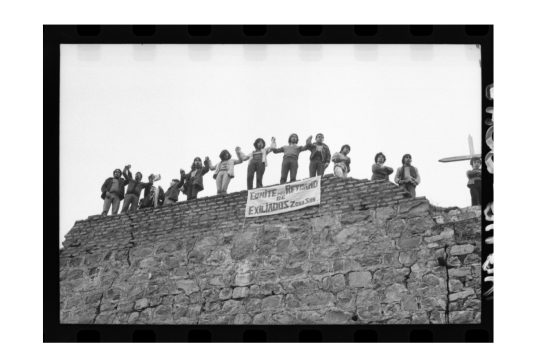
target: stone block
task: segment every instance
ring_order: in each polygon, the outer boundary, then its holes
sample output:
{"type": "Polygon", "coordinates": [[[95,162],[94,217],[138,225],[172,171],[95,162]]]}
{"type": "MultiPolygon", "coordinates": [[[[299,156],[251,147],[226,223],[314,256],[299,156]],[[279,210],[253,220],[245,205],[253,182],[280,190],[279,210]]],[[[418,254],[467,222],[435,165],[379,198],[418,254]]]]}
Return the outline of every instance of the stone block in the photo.
{"type": "Polygon", "coordinates": [[[253,321],[252,323],[256,325],[265,325],[270,324],[271,318],[271,313],[269,312],[262,312],[264,313],[260,313],[254,316],[253,321]]]}
{"type": "Polygon", "coordinates": [[[181,280],[176,282],[176,289],[179,291],[183,291],[188,295],[195,292],[198,292],[200,289],[197,283],[193,280],[181,280]]]}
{"type": "Polygon", "coordinates": [[[233,298],[244,298],[248,296],[250,289],[247,287],[235,287],[233,291],[233,298]]]}
{"type": "Polygon", "coordinates": [[[473,288],[466,288],[462,291],[457,293],[453,293],[449,295],[449,300],[451,301],[455,301],[458,299],[466,298],[470,296],[475,295],[475,292],[473,288]]]}
{"type": "Polygon", "coordinates": [[[335,239],[338,244],[343,245],[341,244],[350,245],[357,242],[358,241],[362,238],[362,232],[359,226],[351,226],[351,227],[343,229],[339,232],[336,235],[335,239]]]}
{"type": "Polygon", "coordinates": [[[312,293],[306,295],[302,302],[304,306],[311,307],[316,307],[329,306],[333,304],[335,299],[333,294],[328,292],[319,291],[312,293]]]}
{"type": "Polygon", "coordinates": [[[411,237],[409,238],[398,238],[396,244],[398,249],[411,249],[418,248],[422,242],[422,238],[418,237],[411,237]]]}
{"type": "Polygon", "coordinates": [[[252,284],[253,282],[254,277],[252,273],[239,273],[241,274],[236,274],[234,283],[238,286],[246,286],[252,284]]]}
{"type": "Polygon", "coordinates": [[[394,284],[389,286],[384,290],[385,298],[385,300],[388,302],[396,301],[400,301],[402,297],[407,291],[406,287],[404,285],[397,283],[394,284]]]}
{"type": "Polygon", "coordinates": [[[374,305],[379,303],[380,301],[380,297],[376,290],[370,289],[366,289],[364,290],[360,290],[357,294],[356,305],[359,307],[366,307],[374,305]]]}
{"type": "Polygon", "coordinates": [[[339,275],[328,277],[323,278],[323,289],[328,291],[337,292],[343,290],[346,286],[345,279],[344,275],[340,274],[339,275]]]}
{"type": "Polygon", "coordinates": [[[349,286],[352,288],[357,288],[366,287],[370,285],[371,285],[372,276],[370,272],[366,271],[364,272],[351,272],[349,275],[349,286]]]}
{"type": "Polygon", "coordinates": [[[475,312],[471,311],[453,311],[449,313],[449,323],[454,324],[463,324],[474,323],[474,316],[475,312]]]}
{"type": "Polygon", "coordinates": [[[157,265],[157,260],[153,257],[148,257],[140,261],[139,266],[141,268],[149,268],[153,267],[157,265]]]}
{"type": "Polygon", "coordinates": [[[355,294],[348,289],[346,289],[342,291],[337,293],[336,298],[336,302],[339,307],[346,309],[354,310],[356,306],[356,299],[355,294]]]}
{"type": "Polygon", "coordinates": [[[316,311],[302,311],[298,313],[298,316],[301,324],[319,324],[324,323],[324,317],[316,311]]]}
{"type": "Polygon", "coordinates": [[[233,290],[230,288],[223,288],[219,293],[219,299],[224,300],[231,298],[233,294],[233,290]]]}
{"type": "Polygon", "coordinates": [[[353,315],[352,313],[340,310],[335,309],[331,309],[326,312],[324,316],[324,321],[328,324],[344,324],[348,323],[351,319],[353,315]]]}
{"type": "Polygon", "coordinates": [[[272,316],[273,323],[278,324],[287,325],[300,324],[300,322],[297,313],[293,312],[283,312],[279,313],[274,313],[272,316]]]}
{"type": "Polygon", "coordinates": [[[223,304],[221,312],[226,315],[230,315],[235,314],[242,308],[242,302],[240,301],[232,300],[228,300],[223,303],[223,304]]]}
{"type": "Polygon", "coordinates": [[[412,264],[416,261],[417,261],[417,257],[416,252],[412,251],[404,251],[399,253],[399,262],[404,265],[406,266],[410,266],[412,264]]]}
{"type": "Polygon", "coordinates": [[[273,295],[275,296],[270,296],[263,299],[262,300],[261,309],[264,310],[271,310],[276,309],[282,306],[283,304],[283,295],[273,295]]]}
{"type": "Polygon", "coordinates": [[[386,207],[382,207],[376,208],[376,216],[375,214],[376,219],[380,220],[385,221],[388,219],[393,218],[396,214],[396,212],[394,208],[390,206],[386,207]]]}
{"type": "Polygon", "coordinates": [[[240,313],[236,315],[235,316],[233,323],[233,324],[238,325],[247,325],[252,323],[252,319],[248,314],[240,313]]]}
{"type": "Polygon", "coordinates": [[[452,246],[450,251],[451,255],[460,255],[469,254],[473,252],[475,248],[475,246],[470,244],[465,244],[463,245],[456,245],[452,246]]]}
{"type": "Polygon", "coordinates": [[[399,204],[397,214],[401,217],[415,217],[419,215],[427,215],[429,208],[429,202],[426,200],[414,200],[412,201],[404,202],[399,204]]]}

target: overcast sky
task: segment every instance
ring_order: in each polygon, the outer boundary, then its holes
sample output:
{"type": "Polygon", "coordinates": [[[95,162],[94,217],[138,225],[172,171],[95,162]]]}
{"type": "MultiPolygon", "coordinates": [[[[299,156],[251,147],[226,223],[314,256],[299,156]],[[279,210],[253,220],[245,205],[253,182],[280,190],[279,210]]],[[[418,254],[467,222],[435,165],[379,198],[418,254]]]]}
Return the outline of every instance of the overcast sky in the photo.
{"type": "MultiPolygon", "coordinates": [[[[180,167],[189,172],[194,157],[207,157],[217,164],[221,150],[228,149],[236,159],[234,148],[239,145],[245,153],[252,152],[254,139],[277,137],[277,147],[286,146],[290,133],[298,133],[301,146],[308,136],[322,132],[333,154],[345,143],[351,146],[351,178],[371,178],[375,154],[382,151],[387,157],[386,165],[398,169],[403,154],[410,153],[423,181],[417,188],[417,196],[426,196],[434,205],[465,207],[471,205],[466,173],[470,167],[468,162],[440,163],[438,159],[469,154],[467,135],[473,136],[475,152],[481,152],[481,85],[480,50],[474,45],[61,45],[60,243],[76,221],[101,213],[103,202],[100,187],[113,170],[131,164],[133,173],[140,171],[146,176],[152,173],[163,175],[158,183],[166,190],[171,179],[178,178],[180,167]]],[[[269,154],[264,186],[279,183],[282,154],[269,154]]],[[[229,193],[246,189],[247,162],[235,167],[235,177],[229,185],[229,193]]],[[[308,178],[309,151],[300,155],[297,179],[308,178]]],[[[216,185],[211,172],[205,176],[202,197],[216,194],[216,185]]],[[[332,173],[332,163],[325,173],[332,173]]],[[[187,198],[180,193],[179,201],[187,198]]]]}

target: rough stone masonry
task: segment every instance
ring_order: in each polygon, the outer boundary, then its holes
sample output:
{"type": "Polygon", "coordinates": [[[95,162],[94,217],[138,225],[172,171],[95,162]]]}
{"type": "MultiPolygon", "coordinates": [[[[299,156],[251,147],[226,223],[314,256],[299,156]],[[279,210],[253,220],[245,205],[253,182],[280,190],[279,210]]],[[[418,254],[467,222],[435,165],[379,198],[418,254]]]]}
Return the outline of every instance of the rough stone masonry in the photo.
{"type": "Polygon", "coordinates": [[[279,215],[244,219],[247,191],[177,203],[169,206],[102,218],[94,216],[76,223],[67,236],[60,254],[60,323],[134,324],[429,324],[479,323],[481,299],[481,211],[478,206],[447,211],[431,206],[425,198],[410,199],[406,192],[390,182],[337,178],[329,175],[322,178],[321,205],[279,215]]]}

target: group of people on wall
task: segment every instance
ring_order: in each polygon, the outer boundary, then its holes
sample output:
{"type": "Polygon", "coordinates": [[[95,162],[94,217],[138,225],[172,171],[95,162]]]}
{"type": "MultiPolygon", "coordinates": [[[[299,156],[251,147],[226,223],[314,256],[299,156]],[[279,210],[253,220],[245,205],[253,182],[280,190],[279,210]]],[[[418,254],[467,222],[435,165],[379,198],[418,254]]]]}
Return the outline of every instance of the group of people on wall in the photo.
{"type": "MultiPolygon", "coordinates": [[[[269,147],[261,137],[253,142],[254,149],[248,154],[242,153],[240,146],[235,149],[237,159],[233,159],[229,151],[224,149],[219,156],[220,160],[215,166],[207,156],[203,163],[199,156],[194,159],[189,174],[180,168],[180,178],[172,180],[167,190],[153,185],[161,176],[150,174],[147,184],[142,181],[142,173],[137,172],[134,178],[130,170],[132,165],[125,166],[124,170],[115,169],[112,177],[106,179],[101,188],[102,196],[104,200],[102,216],[106,216],[110,208],[112,214],[117,214],[122,200],[122,213],[134,211],[140,208],[156,207],[177,202],[181,191],[189,200],[196,199],[204,187],[203,176],[213,170],[213,177],[216,181],[218,195],[226,195],[229,184],[234,175],[235,166],[248,160],[247,179],[247,190],[253,189],[254,175],[256,180],[256,188],[263,188],[263,176],[267,165],[267,155],[272,152],[276,154],[283,153],[280,184],[286,183],[290,173],[290,182],[296,181],[298,166],[298,158],[301,152],[310,151],[309,177],[323,176],[331,161],[334,163],[334,175],[340,178],[347,178],[350,168],[350,146],[346,144],[337,152],[332,155],[329,148],[324,142],[324,135],[320,133],[316,135],[314,143],[310,135],[303,146],[298,146],[299,139],[297,134],[293,133],[289,136],[288,144],[277,149],[276,140],[273,136],[269,147]],[[140,200],[142,189],[145,196],[140,200]]],[[[394,179],[395,183],[410,193],[412,197],[416,196],[416,187],[421,181],[418,169],[411,164],[412,158],[410,154],[405,154],[402,159],[402,166],[397,169],[394,179]]],[[[389,176],[394,172],[393,168],[384,165],[386,158],[382,152],[375,155],[375,163],[372,167],[372,180],[389,180],[389,176]]],[[[474,204],[474,194],[479,205],[481,181],[480,164],[475,164],[472,159],[473,170],[468,172],[468,186],[471,190],[472,204],[474,204]]]]}

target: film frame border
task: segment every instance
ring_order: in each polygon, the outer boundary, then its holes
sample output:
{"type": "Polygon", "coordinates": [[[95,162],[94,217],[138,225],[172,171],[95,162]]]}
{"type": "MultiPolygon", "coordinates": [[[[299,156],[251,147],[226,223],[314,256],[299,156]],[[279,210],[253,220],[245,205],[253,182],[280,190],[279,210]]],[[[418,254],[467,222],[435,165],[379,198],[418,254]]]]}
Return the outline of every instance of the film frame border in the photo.
{"type": "MultiPolygon", "coordinates": [[[[482,137],[491,135],[491,144],[482,140],[482,160],[486,161],[493,156],[492,134],[494,127],[483,122],[492,116],[493,98],[486,93],[493,84],[493,57],[494,25],[488,25],[313,25],[260,25],[256,26],[240,25],[151,25],[141,26],[119,25],[82,26],[72,25],[43,25],[44,119],[59,127],[60,44],[428,44],[475,44],[481,46],[481,91],[482,110],[481,115],[482,137]]],[[[252,340],[259,338],[268,342],[354,342],[358,341],[389,342],[493,342],[493,296],[481,295],[481,324],[401,325],[241,325],[117,325],[59,324],[59,249],[54,249],[56,242],[51,242],[44,231],[44,280],[46,287],[43,298],[43,342],[130,342],[139,341],[162,342],[243,342],[247,333],[252,340]],[[262,337],[254,336],[254,331],[262,337]]],[[[493,204],[493,175],[484,167],[482,177],[482,212],[493,204]]],[[[57,158],[51,158],[52,174],[54,192],[59,196],[59,160],[60,136],[57,128],[53,143],[47,145],[45,150],[56,148],[57,158]]],[[[493,252],[492,241],[488,242],[486,238],[494,236],[490,227],[492,220],[482,216],[482,262],[493,252]]],[[[492,283],[486,283],[487,271],[482,271],[482,295],[492,287],[492,283]]],[[[59,235],[59,209],[49,209],[48,216],[57,220],[56,231],[59,235]]]]}

